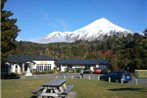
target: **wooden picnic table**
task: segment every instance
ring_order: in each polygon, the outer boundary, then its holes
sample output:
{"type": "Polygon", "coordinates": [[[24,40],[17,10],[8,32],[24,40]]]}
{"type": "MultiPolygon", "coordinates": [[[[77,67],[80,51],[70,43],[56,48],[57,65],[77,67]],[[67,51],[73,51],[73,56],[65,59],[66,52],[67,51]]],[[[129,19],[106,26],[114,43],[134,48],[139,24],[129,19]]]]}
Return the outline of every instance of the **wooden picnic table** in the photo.
{"type": "Polygon", "coordinates": [[[62,85],[67,81],[65,80],[54,80],[50,81],[42,85],[44,87],[58,87],[62,85]]]}
{"type": "Polygon", "coordinates": [[[67,81],[65,80],[59,80],[55,79],[55,80],[50,81],[46,83],[45,83],[36,89],[31,92],[38,98],[49,98],[47,97],[51,98],[49,97],[53,98],[66,97],[73,87],[73,85],[70,85],[66,86],[65,82],[67,81]]]}

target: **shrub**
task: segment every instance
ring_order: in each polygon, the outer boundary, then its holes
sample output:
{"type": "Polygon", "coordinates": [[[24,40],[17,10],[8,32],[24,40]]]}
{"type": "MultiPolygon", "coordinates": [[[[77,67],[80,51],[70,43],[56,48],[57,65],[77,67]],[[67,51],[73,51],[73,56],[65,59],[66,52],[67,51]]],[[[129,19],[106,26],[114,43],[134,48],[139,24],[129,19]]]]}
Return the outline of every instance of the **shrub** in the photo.
{"type": "Polygon", "coordinates": [[[56,72],[53,70],[49,71],[33,71],[33,74],[52,74],[56,72]]]}
{"type": "Polygon", "coordinates": [[[9,74],[5,74],[3,77],[3,79],[16,79],[20,78],[20,75],[16,73],[11,73],[9,74]]]}
{"type": "Polygon", "coordinates": [[[80,73],[81,69],[82,68],[75,68],[76,72],[79,73],[80,73]]]}
{"type": "Polygon", "coordinates": [[[71,68],[67,68],[66,67],[65,72],[73,73],[74,71],[75,70],[71,68]]]}

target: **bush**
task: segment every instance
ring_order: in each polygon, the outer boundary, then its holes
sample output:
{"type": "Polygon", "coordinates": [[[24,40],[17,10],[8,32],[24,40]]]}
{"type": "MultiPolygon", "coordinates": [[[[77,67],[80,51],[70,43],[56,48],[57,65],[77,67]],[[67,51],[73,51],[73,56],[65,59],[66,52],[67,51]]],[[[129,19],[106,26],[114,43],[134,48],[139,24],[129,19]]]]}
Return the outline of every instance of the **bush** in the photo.
{"type": "Polygon", "coordinates": [[[66,67],[65,72],[73,73],[74,71],[75,70],[71,68],[67,68],[66,67]]]}
{"type": "Polygon", "coordinates": [[[75,68],[76,72],[79,73],[80,73],[81,69],[82,68],[75,68]]]}
{"type": "Polygon", "coordinates": [[[53,70],[49,71],[33,71],[33,74],[52,74],[56,72],[53,70]]]}
{"type": "Polygon", "coordinates": [[[8,74],[4,74],[2,78],[3,79],[16,79],[20,78],[19,74],[15,73],[12,73],[8,74]]]}

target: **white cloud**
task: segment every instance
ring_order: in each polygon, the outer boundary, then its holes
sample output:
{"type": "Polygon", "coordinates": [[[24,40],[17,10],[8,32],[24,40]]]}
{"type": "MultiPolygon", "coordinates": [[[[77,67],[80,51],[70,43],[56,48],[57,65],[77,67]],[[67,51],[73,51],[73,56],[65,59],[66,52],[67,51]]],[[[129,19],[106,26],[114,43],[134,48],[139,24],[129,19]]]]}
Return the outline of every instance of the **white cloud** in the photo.
{"type": "Polygon", "coordinates": [[[52,25],[51,19],[49,18],[49,14],[46,12],[41,10],[40,13],[42,17],[47,23],[47,25],[52,25]]]}
{"type": "Polygon", "coordinates": [[[57,25],[58,23],[60,27],[63,28],[64,31],[68,31],[68,26],[64,19],[56,19],[57,25]]]}
{"type": "Polygon", "coordinates": [[[48,26],[49,24],[49,27],[55,28],[59,30],[61,29],[65,31],[69,30],[68,29],[68,26],[64,19],[59,19],[55,18],[57,19],[52,19],[49,17],[49,13],[45,11],[41,10],[40,9],[40,13],[42,17],[47,23],[48,26]]]}

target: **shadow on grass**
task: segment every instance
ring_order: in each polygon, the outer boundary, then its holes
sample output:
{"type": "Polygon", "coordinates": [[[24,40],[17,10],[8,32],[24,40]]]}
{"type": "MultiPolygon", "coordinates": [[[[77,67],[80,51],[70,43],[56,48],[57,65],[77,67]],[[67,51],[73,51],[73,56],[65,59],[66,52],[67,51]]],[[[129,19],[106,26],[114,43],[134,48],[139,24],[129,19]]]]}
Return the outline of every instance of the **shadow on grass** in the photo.
{"type": "Polygon", "coordinates": [[[107,90],[114,91],[136,91],[143,92],[147,92],[147,89],[139,88],[131,88],[127,87],[129,88],[117,88],[109,89],[107,90]]]}
{"type": "Polygon", "coordinates": [[[32,96],[29,98],[38,98],[36,96],[32,96]]]}

